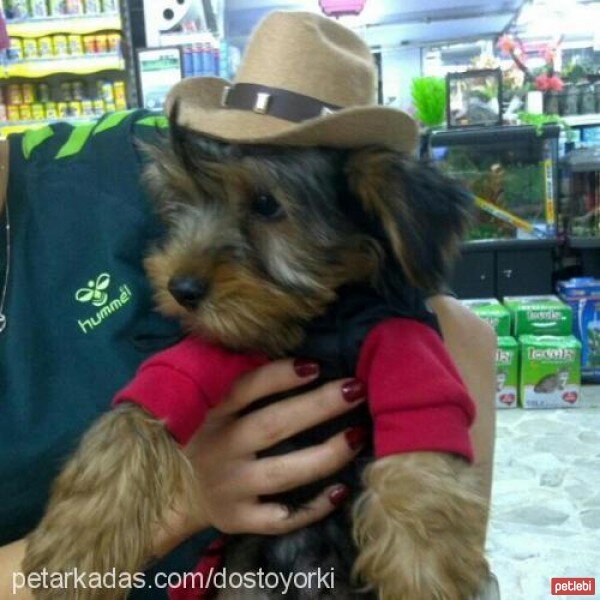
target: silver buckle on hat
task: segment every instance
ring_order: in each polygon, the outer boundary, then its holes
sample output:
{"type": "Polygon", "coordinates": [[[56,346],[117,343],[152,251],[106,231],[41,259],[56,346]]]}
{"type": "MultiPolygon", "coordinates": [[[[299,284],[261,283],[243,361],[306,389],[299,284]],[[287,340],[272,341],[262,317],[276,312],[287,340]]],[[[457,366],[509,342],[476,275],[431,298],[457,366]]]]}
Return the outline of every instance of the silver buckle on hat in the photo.
{"type": "Polygon", "coordinates": [[[324,106],[321,111],[320,116],[326,116],[334,114],[336,111],[324,106]]]}
{"type": "Polygon", "coordinates": [[[264,114],[268,112],[269,105],[271,98],[271,94],[262,92],[258,92],[253,109],[253,111],[260,114],[264,114]]]}
{"type": "Polygon", "coordinates": [[[226,107],[227,105],[228,98],[231,88],[231,86],[225,86],[223,89],[221,99],[221,106],[226,107]]]}

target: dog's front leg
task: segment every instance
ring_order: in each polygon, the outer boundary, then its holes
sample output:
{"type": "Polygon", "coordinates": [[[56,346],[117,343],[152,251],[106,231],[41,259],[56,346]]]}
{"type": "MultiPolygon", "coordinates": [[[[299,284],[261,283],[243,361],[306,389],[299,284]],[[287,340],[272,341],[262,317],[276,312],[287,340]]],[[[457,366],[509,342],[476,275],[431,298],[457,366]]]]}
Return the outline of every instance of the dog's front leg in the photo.
{"type": "Polygon", "coordinates": [[[35,590],[34,597],[46,600],[52,598],[85,600],[118,599],[126,596],[127,590],[89,587],[91,573],[103,575],[115,571],[118,582],[120,573],[132,573],[139,570],[152,554],[154,537],[174,501],[183,497],[194,480],[192,469],[179,447],[161,423],[136,406],[125,403],[105,415],[86,433],[78,449],[55,482],[46,512],[39,526],[28,538],[23,570],[26,574],[48,572],[58,584],[35,590]],[[74,573],[85,575],[76,584],[74,573]]]}
{"type": "Polygon", "coordinates": [[[377,461],[367,467],[364,476],[365,490],[357,501],[354,510],[354,535],[360,550],[354,571],[364,583],[378,591],[380,600],[471,600],[479,592],[488,573],[488,568],[483,549],[487,514],[485,503],[478,492],[473,469],[460,458],[447,454],[419,452],[386,457],[377,461]]]}

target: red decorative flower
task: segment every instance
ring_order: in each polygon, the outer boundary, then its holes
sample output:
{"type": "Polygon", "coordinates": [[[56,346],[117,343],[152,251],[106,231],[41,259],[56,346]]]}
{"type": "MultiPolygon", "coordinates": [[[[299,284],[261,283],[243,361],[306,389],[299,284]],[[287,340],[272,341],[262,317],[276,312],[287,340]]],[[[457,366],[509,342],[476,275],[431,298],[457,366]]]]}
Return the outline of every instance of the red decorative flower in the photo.
{"type": "Polygon", "coordinates": [[[506,34],[500,37],[498,41],[497,46],[504,54],[509,54],[517,48],[517,44],[514,39],[511,35],[506,34]]]}
{"type": "Polygon", "coordinates": [[[556,75],[549,76],[549,75],[545,73],[536,77],[535,82],[536,88],[541,91],[562,91],[564,87],[564,83],[561,78],[556,75]]]}
{"type": "Polygon", "coordinates": [[[365,7],[366,0],[319,0],[319,4],[324,14],[328,16],[335,17],[346,15],[359,15],[365,7]]]}

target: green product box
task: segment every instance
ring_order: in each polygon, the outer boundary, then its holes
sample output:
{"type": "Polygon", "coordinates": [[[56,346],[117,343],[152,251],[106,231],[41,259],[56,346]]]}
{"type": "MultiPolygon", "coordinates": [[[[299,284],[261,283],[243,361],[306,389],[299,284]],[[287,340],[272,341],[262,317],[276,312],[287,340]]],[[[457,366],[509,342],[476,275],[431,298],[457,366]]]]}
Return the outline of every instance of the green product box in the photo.
{"type": "Polygon", "coordinates": [[[511,315],[507,308],[502,305],[496,298],[487,298],[483,299],[479,299],[461,300],[462,304],[470,309],[482,319],[490,324],[498,336],[509,336],[511,333],[511,315]]]}
{"type": "Polygon", "coordinates": [[[512,334],[516,339],[523,335],[536,335],[567,336],[572,334],[572,312],[570,307],[554,295],[537,296],[505,297],[504,304],[511,313],[512,319],[512,334]]]}
{"type": "Polygon", "coordinates": [[[516,339],[509,336],[499,336],[496,354],[496,408],[515,408],[517,405],[519,382],[519,345],[516,339]]]}
{"type": "Polygon", "coordinates": [[[519,338],[520,348],[520,373],[519,402],[523,408],[557,408],[578,406],[581,395],[581,342],[573,336],[542,336],[524,335],[519,338]]]}

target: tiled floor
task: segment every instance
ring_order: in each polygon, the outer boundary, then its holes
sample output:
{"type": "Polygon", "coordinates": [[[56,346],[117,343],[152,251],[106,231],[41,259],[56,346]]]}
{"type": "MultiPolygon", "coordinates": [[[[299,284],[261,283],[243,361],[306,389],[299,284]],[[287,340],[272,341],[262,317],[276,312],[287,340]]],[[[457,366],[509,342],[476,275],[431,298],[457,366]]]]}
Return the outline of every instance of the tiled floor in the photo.
{"type": "Polygon", "coordinates": [[[597,598],[600,597],[600,387],[585,387],[582,408],[528,411],[516,409],[499,411],[491,525],[488,543],[488,552],[493,570],[499,578],[503,600],[525,600],[588,599],[592,596],[551,596],[549,580],[553,577],[596,577],[597,598]]]}

